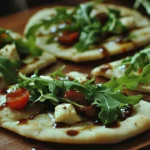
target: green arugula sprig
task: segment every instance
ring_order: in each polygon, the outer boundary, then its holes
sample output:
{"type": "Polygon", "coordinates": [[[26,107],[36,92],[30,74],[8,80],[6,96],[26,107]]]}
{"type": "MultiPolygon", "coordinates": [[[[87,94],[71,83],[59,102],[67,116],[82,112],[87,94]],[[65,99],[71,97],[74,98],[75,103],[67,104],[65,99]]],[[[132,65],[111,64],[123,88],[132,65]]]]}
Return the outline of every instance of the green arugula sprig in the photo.
{"type": "Polygon", "coordinates": [[[142,72],[140,74],[136,75],[133,73],[129,74],[125,74],[121,77],[116,79],[117,78],[113,78],[108,82],[104,84],[107,88],[111,88],[115,90],[113,91],[123,90],[125,88],[132,90],[138,89],[137,88],[139,84],[141,84],[148,85],[150,82],[150,64],[147,64],[144,68],[142,72]]]}
{"type": "Polygon", "coordinates": [[[84,106],[65,98],[61,96],[65,91],[72,90],[78,91],[84,94],[86,98],[86,99],[91,105],[95,105],[96,106],[98,110],[98,114],[97,116],[102,122],[105,125],[113,123],[117,121],[119,117],[120,108],[123,106],[125,107],[129,105],[130,104],[134,105],[140,101],[142,96],[141,95],[135,96],[127,96],[123,95],[120,91],[115,91],[111,88],[108,88],[104,85],[97,84],[93,84],[93,79],[87,81],[84,85],[79,83],[75,79],[74,81],[70,81],[66,78],[64,76],[60,71],[61,70],[60,68],[58,72],[57,70],[54,74],[51,75],[55,75],[53,79],[50,77],[44,78],[37,76],[39,75],[34,75],[31,77],[27,77],[24,75],[20,73],[19,76],[19,80],[18,87],[20,87],[27,88],[30,92],[30,100],[31,104],[33,104],[39,102],[45,103],[44,102],[48,101],[53,105],[55,106],[59,104],[64,102],[69,103],[77,107],[84,107],[84,106]],[[58,75],[60,78],[60,75],[62,75],[59,81],[55,79],[58,75]]]}
{"type": "Polygon", "coordinates": [[[135,7],[136,9],[140,7],[141,6],[143,6],[148,14],[150,15],[150,0],[136,0],[134,5],[134,9],[135,7]]]}
{"type": "Polygon", "coordinates": [[[42,26],[46,29],[47,29],[52,25],[56,25],[63,21],[63,22],[67,21],[71,21],[73,20],[73,16],[72,18],[73,13],[69,13],[67,12],[67,8],[63,7],[58,7],[54,10],[56,11],[56,15],[51,19],[41,19],[40,22],[34,25],[29,28],[26,34],[27,39],[28,38],[33,37],[31,38],[36,39],[36,31],[42,26]]]}
{"type": "Polygon", "coordinates": [[[71,31],[69,32],[75,31],[80,33],[79,41],[74,45],[79,53],[80,52],[81,52],[89,50],[90,46],[92,46],[97,43],[101,40],[103,40],[108,33],[115,34],[119,34],[124,32],[128,29],[122,24],[118,18],[120,17],[120,12],[117,10],[112,9],[108,9],[108,20],[102,27],[102,22],[95,17],[91,17],[91,13],[94,7],[95,2],[87,2],[89,3],[81,4],[73,10],[69,12],[68,12],[67,8],[56,8],[56,15],[50,19],[45,20],[45,19],[40,20],[40,22],[30,27],[27,32],[26,35],[27,38],[31,37],[35,38],[37,30],[41,27],[45,27],[45,29],[49,29],[51,25],[56,25],[57,29],[57,30],[54,35],[52,32],[49,42],[52,42],[56,39],[51,36],[57,36],[60,32],[67,31],[71,31]],[[63,28],[59,28],[59,24],[63,22],[67,24],[63,28]],[[67,23],[68,21],[71,23],[67,23]]]}
{"type": "Polygon", "coordinates": [[[102,87],[97,86],[92,88],[93,92],[93,103],[91,103],[95,105],[99,108],[100,112],[98,114],[99,119],[104,123],[102,124],[110,124],[116,121],[119,115],[118,110],[119,112],[118,108],[121,106],[129,106],[125,104],[131,104],[133,105],[137,103],[141,100],[142,96],[141,95],[133,96],[127,96],[123,95],[120,91],[115,91],[111,88],[107,88],[104,84],[102,87]]]}
{"type": "Polygon", "coordinates": [[[0,28],[0,34],[6,34],[7,36],[8,37],[1,38],[1,43],[3,47],[4,45],[14,43],[16,47],[17,51],[19,54],[21,56],[25,54],[30,54],[34,56],[38,56],[41,55],[42,51],[35,45],[35,39],[31,38],[30,38],[27,40],[23,40],[22,38],[18,38],[14,39],[11,35],[11,31],[4,29],[0,28]]]}
{"type": "Polygon", "coordinates": [[[17,74],[16,69],[19,68],[20,64],[18,61],[16,61],[10,60],[1,56],[0,57],[0,73],[2,73],[3,77],[6,82],[6,83],[11,84],[13,84],[17,82],[17,74]]]}
{"type": "Polygon", "coordinates": [[[126,74],[129,74],[133,72],[134,71],[138,71],[139,69],[143,69],[146,65],[150,63],[150,46],[148,46],[143,50],[142,50],[134,55],[132,56],[127,57],[124,59],[122,61],[121,65],[126,65],[127,67],[125,71],[126,74]]]}
{"type": "MultiPolygon", "coordinates": [[[[35,42],[31,39],[27,40],[23,40],[22,38],[18,38],[14,39],[11,35],[11,31],[9,30],[4,29],[0,28],[0,48],[1,48],[8,44],[15,44],[17,51],[19,54],[20,58],[26,56],[23,54],[26,54],[36,56],[41,55],[42,51],[38,48],[35,46],[35,42]]],[[[8,58],[4,58],[3,56],[0,56],[0,72],[3,76],[4,79],[7,84],[13,84],[17,82],[18,72],[17,74],[17,69],[20,67],[21,63],[20,61],[9,60],[8,58]]]]}
{"type": "Polygon", "coordinates": [[[108,17],[108,22],[105,23],[107,24],[103,27],[102,32],[110,33],[119,34],[127,30],[127,28],[120,22],[121,21],[117,19],[120,18],[120,11],[113,9],[109,8],[108,10],[108,14],[109,18],[108,17]]]}

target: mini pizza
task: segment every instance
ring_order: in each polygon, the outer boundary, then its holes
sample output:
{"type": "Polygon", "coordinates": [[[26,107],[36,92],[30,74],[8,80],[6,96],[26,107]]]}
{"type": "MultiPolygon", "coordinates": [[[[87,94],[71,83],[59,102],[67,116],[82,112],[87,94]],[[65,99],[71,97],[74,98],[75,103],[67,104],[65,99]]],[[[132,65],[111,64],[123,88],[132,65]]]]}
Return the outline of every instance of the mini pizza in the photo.
{"type": "Polygon", "coordinates": [[[150,46],[149,46],[132,56],[127,57],[123,59],[112,62],[111,62],[104,64],[101,65],[95,68],[91,71],[91,74],[95,76],[99,76],[109,78],[115,77],[113,78],[118,78],[118,80],[120,80],[126,76],[127,77],[125,82],[133,82],[129,79],[138,80],[139,80],[139,84],[140,83],[137,88],[137,90],[145,92],[150,92],[149,80],[146,80],[149,78],[144,75],[144,74],[149,72],[150,56],[150,46]],[[144,80],[145,77],[145,82],[144,80]],[[133,79],[132,77],[133,75],[133,79]]]}
{"type": "Polygon", "coordinates": [[[72,61],[77,62],[98,60],[112,55],[116,55],[122,53],[133,50],[150,43],[150,20],[134,10],[120,6],[108,4],[85,3],[73,8],[67,7],[63,7],[49,8],[41,10],[31,17],[26,26],[25,31],[25,35],[27,38],[36,37],[36,44],[38,47],[54,54],[56,57],[72,61]]]}
{"type": "Polygon", "coordinates": [[[4,87],[6,83],[7,84],[15,83],[17,78],[17,74],[16,71],[17,69],[21,72],[25,74],[29,74],[33,72],[38,69],[40,69],[50,64],[54,63],[56,59],[55,56],[47,52],[43,52],[33,44],[31,40],[27,40],[22,38],[18,33],[15,33],[11,31],[3,29],[0,29],[0,84],[1,82],[0,87],[4,87]]]}
{"type": "MultiPolygon", "coordinates": [[[[19,76],[19,82],[15,85],[13,85],[4,90],[1,90],[0,95],[0,126],[17,133],[28,138],[32,138],[37,140],[49,142],[79,144],[109,143],[117,143],[139,134],[149,129],[150,129],[150,115],[149,111],[150,107],[150,103],[142,100],[141,95],[128,96],[124,95],[119,91],[115,91],[104,84],[95,84],[93,79],[88,80],[81,84],[79,81],[86,75],[80,74],[77,80],[71,80],[61,72],[61,68],[49,76],[39,76],[35,74],[30,77],[27,77],[20,73],[19,76]]],[[[73,77],[78,75],[78,73],[74,72],[68,75],[73,77]]]]}

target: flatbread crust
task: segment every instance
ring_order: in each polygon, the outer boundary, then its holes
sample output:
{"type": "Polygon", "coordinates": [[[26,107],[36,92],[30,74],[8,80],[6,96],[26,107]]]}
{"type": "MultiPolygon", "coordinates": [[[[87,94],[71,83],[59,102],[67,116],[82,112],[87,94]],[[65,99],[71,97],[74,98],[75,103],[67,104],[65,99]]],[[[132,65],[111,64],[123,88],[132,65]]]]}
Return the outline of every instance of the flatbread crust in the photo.
{"type": "Polygon", "coordinates": [[[124,75],[124,73],[126,69],[126,67],[122,65],[121,64],[122,60],[116,60],[118,61],[114,61],[109,63],[103,64],[99,66],[94,68],[91,72],[92,75],[97,76],[102,76],[108,78],[114,77],[119,78],[124,75]]]}
{"type": "Polygon", "coordinates": [[[36,57],[28,56],[25,60],[24,58],[23,62],[27,63],[19,69],[19,73],[20,72],[24,74],[29,74],[35,71],[36,70],[42,69],[43,68],[54,63],[55,61],[56,63],[56,57],[48,52],[43,52],[41,56],[36,57]]]}
{"type": "MultiPolygon", "coordinates": [[[[112,77],[119,78],[123,76],[126,69],[127,68],[123,65],[121,65],[122,60],[116,60],[118,61],[114,61],[109,63],[103,64],[95,68],[91,71],[91,74],[94,76],[98,76],[105,77],[110,79],[112,77]]],[[[150,93],[150,86],[149,84],[145,85],[140,84],[140,86],[139,84],[136,90],[139,91],[143,92],[150,93]]]]}
{"type": "MultiPolygon", "coordinates": [[[[23,63],[23,64],[19,70],[21,72],[25,74],[29,74],[35,71],[36,70],[40,69],[49,65],[55,62],[56,62],[56,57],[52,54],[48,52],[43,51],[42,55],[34,57],[35,56],[28,56],[21,60],[20,60],[19,53],[18,55],[17,50],[15,44],[9,44],[5,45],[1,50],[0,48],[1,53],[0,51],[0,56],[6,57],[7,58],[11,60],[19,60],[23,63]]],[[[11,31],[10,30],[10,34],[14,39],[18,39],[21,38],[21,35],[15,32],[11,31]]]]}
{"type": "MultiPolygon", "coordinates": [[[[50,30],[50,28],[48,32],[42,27],[38,30],[37,35],[37,39],[36,44],[41,48],[54,54],[56,57],[77,62],[97,60],[106,57],[106,53],[111,56],[111,55],[115,55],[136,49],[137,48],[145,45],[150,43],[150,20],[143,16],[139,13],[134,10],[120,6],[113,5],[109,4],[99,4],[101,5],[96,5],[91,15],[96,15],[99,11],[100,13],[107,12],[107,8],[111,8],[119,10],[121,13],[122,18],[121,19],[122,23],[130,28],[133,28],[130,33],[130,34],[135,36],[137,38],[133,38],[130,42],[126,42],[118,43],[115,41],[108,40],[108,41],[101,44],[98,48],[94,48],[87,51],[81,53],[77,52],[75,48],[72,47],[68,48],[64,48],[57,43],[53,43],[47,44],[46,42],[48,38],[48,35],[42,36],[38,36],[38,33],[44,33],[48,34],[50,30]]],[[[33,25],[39,23],[41,19],[46,19],[50,18],[54,15],[56,14],[55,9],[53,8],[49,8],[41,10],[34,15],[31,18],[28,22],[25,29],[25,34],[26,34],[29,28],[33,25]]],[[[71,12],[71,9],[67,10],[71,12]]]]}
{"type": "MultiPolygon", "coordinates": [[[[120,142],[129,138],[137,135],[149,129],[150,129],[150,115],[149,111],[150,107],[150,103],[143,101],[141,101],[138,105],[137,103],[134,109],[135,109],[135,114],[124,121],[120,122],[120,126],[116,128],[107,128],[103,126],[94,125],[93,123],[89,121],[85,122],[82,122],[62,128],[55,128],[55,121],[53,117],[53,113],[50,113],[40,114],[37,116],[32,120],[28,120],[28,122],[24,124],[19,124],[19,120],[23,118],[27,118],[31,115],[33,115],[37,111],[36,109],[32,109],[23,111],[16,111],[6,107],[6,108],[0,110],[0,126],[28,138],[32,138],[37,140],[49,142],[63,143],[78,144],[83,144],[106,143],[115,143],[120,142]],[[78,133],[77,135],[71,136],[67,134],[69,131],[73,131],[78,133]]],[[[4,95],[0,95],[0,104],[2,104],[6,101],[4,95]]]]}

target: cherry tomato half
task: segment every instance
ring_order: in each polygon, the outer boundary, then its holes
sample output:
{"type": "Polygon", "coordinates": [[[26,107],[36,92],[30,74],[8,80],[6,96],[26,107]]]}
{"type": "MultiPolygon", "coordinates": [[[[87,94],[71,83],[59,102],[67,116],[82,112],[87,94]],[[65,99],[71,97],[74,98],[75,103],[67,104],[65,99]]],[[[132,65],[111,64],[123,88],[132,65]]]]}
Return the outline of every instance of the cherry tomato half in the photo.
{"type": "Polygon", "coordinates": [[[63,44],[65,45],[69,45],[70,46],[74,44],[75,44],[75,41],[76,43],[79,37],[79,32],[74,32],[70,33],[64,32],[62,36],[60,36],[58,41],[63,44]]]}
{"type": "Polygon", "coordinates": [[[81,92],[80,92],[72,90],[68,90],[70,91],[66,91],[64,94],[64,98],[66,98],[79,103],[79,104],[83,104],[83,105],[87,103],[85,99],[84,93],[83,95],[81,92]]]}
{"type": "Polygon", "coordinates": [[[9,107],[13,109],[20,110],[25,108],[29,100],[29,91],[27,89],[23,88],[19,88],[14,91],[9,93],[8,93],[6,97],[6,101],[9,107]]]}

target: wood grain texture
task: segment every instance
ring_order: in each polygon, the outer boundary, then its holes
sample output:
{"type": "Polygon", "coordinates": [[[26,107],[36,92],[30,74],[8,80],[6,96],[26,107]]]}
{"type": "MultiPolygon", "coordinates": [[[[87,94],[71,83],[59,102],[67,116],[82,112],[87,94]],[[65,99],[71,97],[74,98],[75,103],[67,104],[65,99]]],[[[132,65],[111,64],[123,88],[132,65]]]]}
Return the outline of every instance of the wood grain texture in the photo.
{"type": "MultiPolygon", "coordinates": [[[[52,150],[82,150],[86,149],[87,150],[124,150],[149,149],[150,147],[150,131],[146,131],[146,132],[142,134],[125,141],[117,144],[103,145],[72,145],[62,144],[48,143],[37,141],[35,140],[22,137],[14,133],[1,128],[0,129],[0,150],[52,150]]],[[[25,25],[32,14],[33,14],[42,8],[47,7],[49,6],[46,5],[44,6],[45,5],[35,8],[11,15],[6,17],[0,18],[0,27],[11,29],[22,34],[24,29],[25,25]]],[[[48,67],[43,69],[40,73],[45,74],[46,74],[53,71],[59,67],[59,66],[66,65],[65,71],[64,72],[66,73],[70,71],[79,71],[84,73],[88,73],[90,74],[91,69],[94,67],[112,60],[117,59],[118,55],[117,57],[112,57],[111,59],[107,60],[96,61],[87,63],[77,63],[77,64],[72,62],[60,60],[58,60],[58,62],[53,65],[48,66],[48,67]]],[[[58,4],[56,4],[50,5],[49,7],[62,4],[64,4],[73,5],[86,0],[77,0],[73,2],[65,0],[58,4]]],[[[150,97],[149,94],[145,94],[144,98],[146,99],[144,100],[150,101],[150,97]]],[[[103,82],[107,80],[105,79],[101,78],[98,78],[97,81],[101,81],[103,82]]],[[[114,0],[111,2],[120,4],[122,3],[116,0],[114,0]]],[[[129,94],[137,94],[137,92],[133,92],[129,94]]],[[[121,55],[118,57],[122,57],[122,55],[121,55]]]]}

